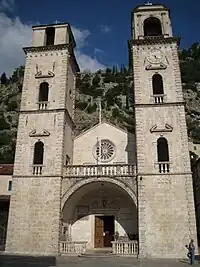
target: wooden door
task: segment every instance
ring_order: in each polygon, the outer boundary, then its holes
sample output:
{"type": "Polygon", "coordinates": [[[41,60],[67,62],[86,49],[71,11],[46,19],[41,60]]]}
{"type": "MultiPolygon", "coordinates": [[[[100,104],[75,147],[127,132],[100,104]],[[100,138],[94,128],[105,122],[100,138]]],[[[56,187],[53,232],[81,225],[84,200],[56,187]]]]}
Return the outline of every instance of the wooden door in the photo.
{"type": "Polygon", "coordinates": [[[94,242],[95,244],[95,248],[103,248],[104,246],[104,235],[103,237],[104,231],[104,224],[103,217],[101,217],[95,216],[95,242],[94,242]]]}

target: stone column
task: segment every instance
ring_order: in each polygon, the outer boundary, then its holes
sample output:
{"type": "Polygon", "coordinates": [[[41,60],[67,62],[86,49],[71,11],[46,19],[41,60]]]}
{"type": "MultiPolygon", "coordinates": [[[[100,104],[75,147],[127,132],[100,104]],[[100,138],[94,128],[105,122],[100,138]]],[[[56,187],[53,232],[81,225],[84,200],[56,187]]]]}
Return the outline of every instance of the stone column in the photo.
{"type": "Polygon", "coordinates": [[[144,34],[142,30],[141,16],[142,15],[138,15],[137,18],[138,18],[138,22],[137,26],[138,24],[137,29],[138,33],[138,37],[143,36],[144,36],[144,34]]]}
{"type": "Polygon", "coordinates": [[[165,30],[166,30],[165,27],[166,29],[165,24],[165,13],[161,13],[161,19],[162,29],[163,35],[167,34],[165,30]]]}

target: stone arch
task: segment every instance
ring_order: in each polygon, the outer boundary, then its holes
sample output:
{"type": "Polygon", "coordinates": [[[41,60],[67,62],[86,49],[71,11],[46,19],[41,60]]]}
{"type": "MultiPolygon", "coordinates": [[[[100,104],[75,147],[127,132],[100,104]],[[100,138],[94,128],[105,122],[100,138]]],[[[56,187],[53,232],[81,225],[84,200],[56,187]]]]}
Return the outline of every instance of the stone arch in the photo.
{"type": "Polygon", "coordinates": [[[166,138],[162,137],[160,137],[157,141],[157,152],[158,162],[169,162],[169,153],[168,142],[166,138]]]}
{"type": "Polygon", "coordinates": [[[152,80],[153,91],[153,95],[159,95],[164,94],[163,78],[162,77],[160,74],[157,73],[153,75],[152,80]]]}
{"type": "Polygon", "coordinates": [[[134,202],[137,208],[137,197],[134,191],[127,185],[123,182],[109,177],[102,177],[100,178],[91,178],[83,179],[75,184],[76,185],[71,186],[67,191],[62,197],[61,202],[61,209],[62,211],[65,205],[65,204],[74,193],[83,186],[94,182],[105,182],[114,184],[118,186],[125,191],[134,202]]]}
{"type": "Polygon", "coordinates": [[[161,36],[162,34],[162,25],[160,19],[159,19],[155,17],[150,17],[146,19],[145,19],[143,27],[144,27],[144,36],[146,37],[157,36],[161,36]]]}
{"type": "Polygon", "coordinates": [[[41,102],[46,102],[48,101],[49,89],[49,84],[47,82],[43,82],[40,84],[39,91],[39,97],[38,101],[41,102]]]}
{"type": "Polygon", "coordinates": [[[41,165],[43,164],[44,152],[44,143],[40,141],[39,141],[35,143],[34,148],[33,164],[36,165],[41,165]]]}

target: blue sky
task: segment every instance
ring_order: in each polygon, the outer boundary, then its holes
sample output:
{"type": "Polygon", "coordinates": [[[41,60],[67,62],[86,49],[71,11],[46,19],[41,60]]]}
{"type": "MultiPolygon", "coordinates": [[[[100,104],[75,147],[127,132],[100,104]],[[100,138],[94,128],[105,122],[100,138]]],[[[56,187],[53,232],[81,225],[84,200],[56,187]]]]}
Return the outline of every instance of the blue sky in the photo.
{"type": "MultiPolygon", "coordinates": [[[[72,25],[78,45],[77,56],[82,68],[89,68],[93,70],[99,67],[109,66],[113,64],[128,64],[128,58],[127,40],[130,39],[131,33],[130,23],[131,21],[131,11],[136,5],[145,3],[145,1],[122,0],[117,0],[113,1],[109,0],[94,1],[90,0],[73,0],[71,1],[61,0],[0,0],[0,34],[9,35],[9,46],[14,52],[14,46],[20,48],[30,43],[31,33],[31,24],[46,24],[55,22],[57,20],[60,22],[67,22],[72,25]],[[11,27],[13,32],[15,25],[19,34],[16,32],[8,33],[11,27]],[[13,34],[15,38],[12,39],[13,34]]],[[[193,42],[198,42],[200,33],[199,29],[200,25],[200,18],[199,14],[200,4],[199,0],[182,1],[178,0],[164,0],[160,2],[152,0],[151,3],[163,3],[171,9],[171,14],[174,34],[182,37],[181,46],[188,48],[193,42]]],[[[12,67],[17,67],[17,63],[20,64],[24,58],[22,52],[9,54],[9,49],[4,41],[4,48],[8,54],[8,58],[4,60],[5,71],[10,72],[12,67]],[[17,58],[22,57],[19,61],[15,58],[17,53],[17,58]]],[[[1,40],[0,43],[0,57],[2,53],[1,50],[1,40]]],[[[0,64],[0,72],[3,70],[0,64]]]]}

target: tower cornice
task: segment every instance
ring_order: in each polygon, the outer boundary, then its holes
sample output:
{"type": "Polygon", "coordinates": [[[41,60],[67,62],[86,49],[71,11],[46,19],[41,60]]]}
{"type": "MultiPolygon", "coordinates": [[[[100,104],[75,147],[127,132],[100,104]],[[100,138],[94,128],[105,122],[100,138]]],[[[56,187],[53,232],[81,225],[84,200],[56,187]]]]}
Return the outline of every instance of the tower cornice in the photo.
{"type": "Polygon", "coordinates": [[[79,67],[75,56],[73,51],[72,46],[71,44],[60,44],[56,45],[40,46],[24,47],[23,50],[25,53],[25,54],[37,52],[45,52],[58,51],[67,50],[69,54],[73,59],[75,64],[76,72],[80,72],[80,68],[79,67]]]}
{"type": "Polygon", "coordinates": [[[169,11],[169,8],[164,5],[160,4],[154,4],[150,5],[138,5],[133,9],[132,13],[144,12],[155,11],[169,11]]]}
{"type": "Polygon", "coordinates": [[[25,53],[25,54],[35,52],[43,52],[50,51],[65,50],[69,48],[71,46],[68,44],[59,44],[57,45],[40,46],[36,46],[28,47],[24,47],[23,50],[25,53]]]}
{"type": "Polygon", "coordinates": [[[164,107],[171,106],[169,107],[174,106],[185,106],[185,101],[179,101],[181,102],[176,102],[160,103],[161,104],[157,103],[140,103],[132,105],[135,107],[140,107],[138,108],[145,107],[159,107],[157,106],[162,107],[164,107]]]}
{"type": "Polygon", "coordinates": [[[178,46],[180,43],[180,37],[169,37],[165,38],[162,36],[156,36],[154,37],[146,37],[143,39],[139,39],[129,40],[128,43],[129,47],[131,45],[147,45],[162,44],[166,44],[177,43],[178,46]]]}

